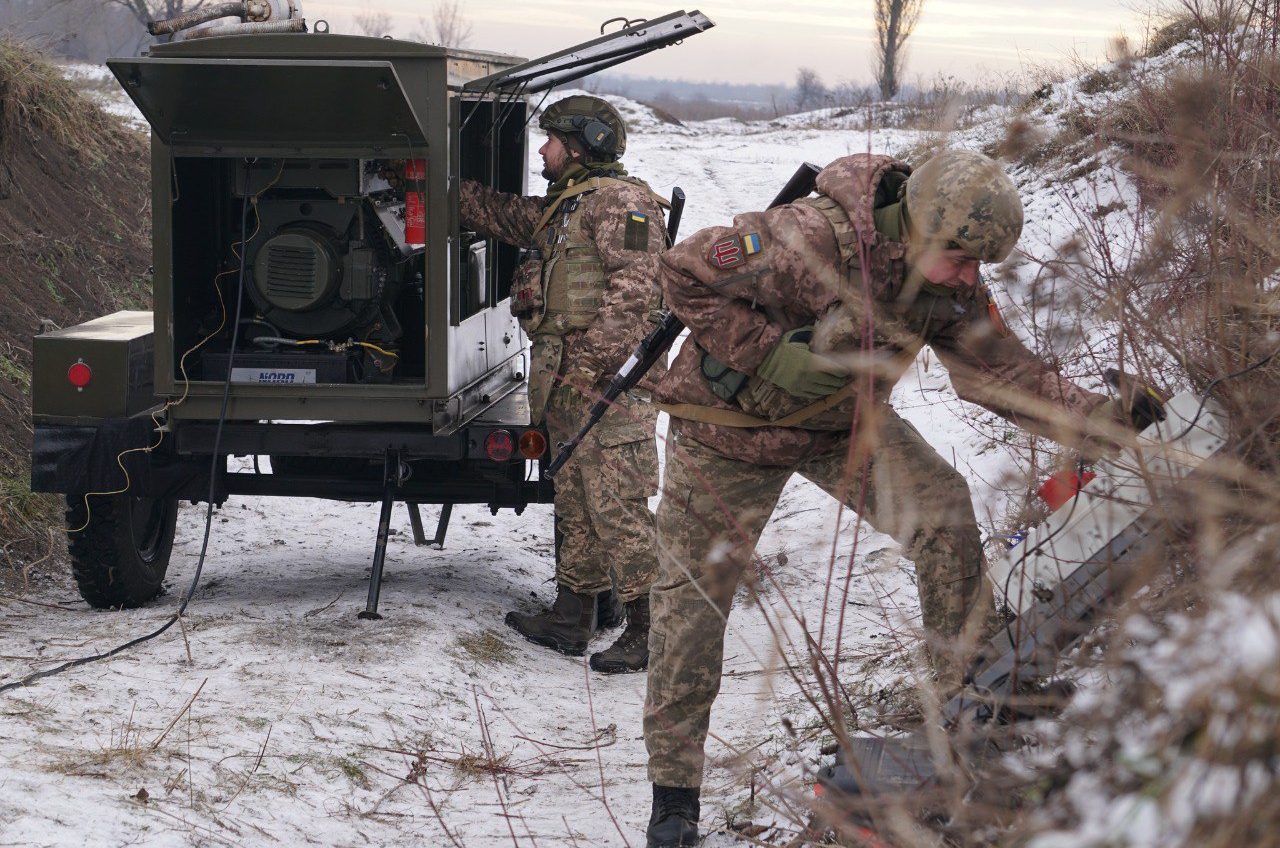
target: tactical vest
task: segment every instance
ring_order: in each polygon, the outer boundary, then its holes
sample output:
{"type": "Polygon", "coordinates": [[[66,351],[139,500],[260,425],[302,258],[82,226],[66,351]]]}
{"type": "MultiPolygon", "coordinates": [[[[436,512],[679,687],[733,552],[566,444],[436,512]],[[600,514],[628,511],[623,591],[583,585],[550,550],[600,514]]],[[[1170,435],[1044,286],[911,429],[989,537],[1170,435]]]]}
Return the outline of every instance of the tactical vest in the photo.
{"type": "MultiPolygon", "coordinates": [[[[592,178],[567,189],[548,210],[539,232],[545,231],[541,274],[543,305],[540,312],[525,319],[524,328],[527,334],[559,336],[589,327],[603,305],[603,296],[607,286],[607,277],[602,259],[594,242],[584,231],[581,201],[585,195],[613,183],[635,185],[653,194],[642,180],[625,176],[592,178]]],[[[666,200],[654,195],[655,200],[663,206],[669,205],[666,200]]]]}
{"type": "MultiPolygon", "coordinates": [[[[768,381],[752,375],[736,399],[745,413],[773,422],[802,420],[791,425],[813,430],[846,430],[850,425],[855,387],[861,381],[856,375],[844,391],[815,402],[798,399],[768,381]]],[[[811,207],[821,214],[831,226],[838,248],[847,292],[857,292],[861,287],[860,237],[850,217],[835,200],[824,195],[797,200],[794,205],[811,207]]],[[[862,328],[847,309],[836,307],[816,322],[812,346],[815,351],[845,353],[856,351],[861,341],[862,328]]],[[[867,250],[871,266],[884,265],[880,273],[895,274],[894,264],[900,280],[902,264],[884,256],[874,257],[878,253],[898,254],[900,245],[883,241],[867,250]]],[[[881,283],[872,272],[873,287],[881,283]]]]}
{"type": "MultiPolygon", "coordinates": [[[[857,392],[863,382],[856,376],[842,390],[814,401],[799,399],[766,380],[752,374],[734,398],[742,412],[684,404],[659,406],[674,416],[723,426],[751,428],[765,426],[780,426],[814,430],[841,431],[850,428],[857,392]]],[[[828,221],[837,244],[846,290],[851,293],[861,289],[862,281],[859,235],[849,215],[837,201],[825,195],[796,200],[793,205],[814,208],[828,221]]],[[[894,297],[900,291],[905,274],[905,249],[901,243],[882,239],[867,249],[872,298],[894,297]]],[[[816,322],[812,348],[820,352],[850,353],[857,350],[862,340],[862,321],[855,321],[852,311],[836,306],[816,322]]],[[[911,361],[919,350],[919,344],[907,345],[895,359],[911,361]]]]}
{"type": "Polygon", "coordinates": [[[567,188],[547,209],[534,234],[535,242],[543,244],[540,276],[542,291],[541,306],[533,313],[519,318],[522,327],[533,343],[529,391],[530,408],[534,421],[540,421],[560,368],[565,334],[590,327],[602,307],[608,280],[603,261],[594,242],[584,231],[581,201],[584,196],[605,186],[616,183],[638,186],[646,191],[663,207],[669,207],[669,202],[653,193],[641,179],[623,176],[590,178],[567,188]]]}

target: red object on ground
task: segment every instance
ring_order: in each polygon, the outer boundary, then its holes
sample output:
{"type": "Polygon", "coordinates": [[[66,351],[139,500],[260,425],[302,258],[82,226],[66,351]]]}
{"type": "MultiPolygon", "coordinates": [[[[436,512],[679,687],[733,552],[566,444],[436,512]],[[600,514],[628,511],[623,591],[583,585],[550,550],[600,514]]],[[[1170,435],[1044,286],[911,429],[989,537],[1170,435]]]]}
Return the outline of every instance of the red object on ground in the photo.
{"type": "Polygon", "coordinates": [[[1095,479],[1096,475],[1093,471],[1085,471],[1082,475],[1073,469],[1064,469],[1047,479],[1039,488],[1036,493],[1051,509],[1055,511],[1074,497],[1084,485],[1095,479]]]}
{"type": "Polygon", "coordinates": [[[411,159],[406,161],[404,169],[405,189],[405,240],[408,245],[424,245],[426,240],[425,227],[425,182],[426,160],[420,159],[411,159]]]}

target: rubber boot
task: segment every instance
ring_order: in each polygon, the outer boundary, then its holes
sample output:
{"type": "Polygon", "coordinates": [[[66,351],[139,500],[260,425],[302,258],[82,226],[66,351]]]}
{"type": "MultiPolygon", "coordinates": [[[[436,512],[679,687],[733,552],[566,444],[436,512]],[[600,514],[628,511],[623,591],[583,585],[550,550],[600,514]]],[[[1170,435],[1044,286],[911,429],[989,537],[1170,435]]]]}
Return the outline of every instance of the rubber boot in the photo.
{"type": "Polygon", "coordinates": [[[624,608],[613,587],[597,595],[597,626],[598,630],[610,629],[622,623],[626,620],[624,608]]]}
{"type": "Polygon", "coordinates": [[[597,615],[597,600],[595,594],[578,594],[563,586],[559,586],[556,600],[550,608],[533,615],[511,612],[505,617],[505,623],[532,642],[572,656],[582,655],[596,629],[597,615]]]}
{"type": "Polygon", "coordinates": [[[667,787],[653,784],[653,804],[650,822],[646,834],[646,848],[682,848],[696,845],[699,840],[697,824],[700,814],[699,804],[700,788],[667,787]]]}
{"type": "Polygon", "coordinates": [[[650,614],[649,599],[647,595],[626,603],[627,627],[613,645],[603,651],[593,654],[590,659],[590,668],[603,673],[622,673],[646,670],[649,660],[648,640],[650,625],[650,614]]]}

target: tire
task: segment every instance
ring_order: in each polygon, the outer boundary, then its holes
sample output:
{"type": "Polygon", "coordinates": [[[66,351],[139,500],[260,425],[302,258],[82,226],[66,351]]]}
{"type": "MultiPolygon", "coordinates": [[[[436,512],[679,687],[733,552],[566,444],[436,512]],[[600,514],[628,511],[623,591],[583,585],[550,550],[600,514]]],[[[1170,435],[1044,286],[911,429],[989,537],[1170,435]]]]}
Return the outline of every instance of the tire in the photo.
{"type": "Polygon", "coordinates": [[[69,532],[68,543],[73,577],[84,600],[95,608],[132,608],[146,603],[160,594],[172,551],[177,517],[177,500],[134,497],[122,494],[90,497],[87,525],[84,496],[70,493],[67,497],[66,519],[69,532]]]}

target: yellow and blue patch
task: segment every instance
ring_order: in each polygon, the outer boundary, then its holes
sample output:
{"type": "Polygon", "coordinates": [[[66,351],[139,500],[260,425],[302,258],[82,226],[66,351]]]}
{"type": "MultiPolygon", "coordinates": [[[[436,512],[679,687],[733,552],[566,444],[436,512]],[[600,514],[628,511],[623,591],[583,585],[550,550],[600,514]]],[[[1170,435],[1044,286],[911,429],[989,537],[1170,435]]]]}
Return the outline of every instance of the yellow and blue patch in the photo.
{"type": "Polygon", "coordinates": [[[624,234],[624,249],[645,251],[649,250],[649,217],[646,213],[636,210],[627,211],[624,234]]]}
{"type": "Polygon", "coordinates": [[[711,264],[723,270],[735,268],[744,264],[750,256],[761,252],[762,248],[761,238],[757,232],[742,235],[736,234],[725,237],[715,242],[711,245],[708,259],[711,264]]]}

